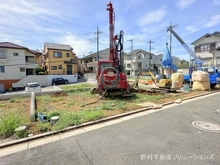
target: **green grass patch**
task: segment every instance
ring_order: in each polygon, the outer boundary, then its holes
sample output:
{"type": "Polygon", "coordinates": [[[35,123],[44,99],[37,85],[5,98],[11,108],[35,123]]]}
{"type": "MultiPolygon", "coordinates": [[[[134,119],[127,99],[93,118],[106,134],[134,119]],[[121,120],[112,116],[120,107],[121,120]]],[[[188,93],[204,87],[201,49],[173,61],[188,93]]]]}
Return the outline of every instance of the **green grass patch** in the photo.
{"type": "Polygon", "coordinates": [[[96,87],[96,85],[90,84],[77,84],[73,85],[69,85],[63,86],[60,88],[64,90],[79,89],[88,88],[96,87]]]}
{"type": "Polygon", "coordinates": [[[46,132],[51,130],[51,125],[48,121],[48,123],[44,123],[40,122],[38,125],[38,130],[41,132],[46,132]]]}
{"type": "Polygon", "coordinates": [[[56,130],[60,130],[70,126],[73,126],[78,125],[82,123],[95,120],[103,117],[104,116],[102,112],[103,111],[83,111],[75,113],[66,111],[64,111],[59,115],[60,119],[55,123],[53,129],[56,130]]]}
{"type": "Polygon", "coordinates": [[[157,103],[159,100],[160,99],[164,97],[161,95],[151,95],[145,94],[135,93],[137,94],[133,95],[133,98],[136,103],[147,102],[152,102],[157,103]]]}
{"type": "Polygon", "coordinates": [[[0,107],[5,107],[6,105],[7,104],[1,103],[0,102],[0,107]]]}
{"type": "Polygon", "coordinates": [[[12,97],[10,100],[11,103],[15,103],[13,102],[17,103],[21,102],[21,98],[19,97],[12,97]]]}
{"type": "Polygon", "coordinates": [[[5,138],[6,138],[13,135],[14,131],[17,127],[22,126],[25,122],[21,115],[17,113],[13,112],[14,113],[11,113],[6,116],[1,116],[0,119],[0,136],[4,137],[5,138]]]}

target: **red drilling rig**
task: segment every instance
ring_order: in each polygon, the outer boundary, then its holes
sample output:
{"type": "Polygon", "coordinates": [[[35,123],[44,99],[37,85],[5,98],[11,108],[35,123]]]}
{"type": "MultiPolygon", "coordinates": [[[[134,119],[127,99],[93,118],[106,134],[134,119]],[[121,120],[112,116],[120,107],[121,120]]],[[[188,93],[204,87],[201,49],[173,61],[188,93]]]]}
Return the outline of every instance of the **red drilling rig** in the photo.
{"type": "Polygon", "coordinates": [[[114,28],[115,20],[115,15],[113,7],[111,2],[110,1],[107,5],[107,9],[109,12],[109,31],[110,51],[109,60],[104,60],[98,61],[97,80],[97,88],[92,89],[92,93],[98,93],[106,96],[123,95],[128,96],[130,93],[130,86],[127,80],[127,76],[123,73],[124,69],[123,66],[124,62],[123,57],[123,30],[122,32],[121,30],[119,35],[114,35],[114,31],[115,27],[114,28]]]}

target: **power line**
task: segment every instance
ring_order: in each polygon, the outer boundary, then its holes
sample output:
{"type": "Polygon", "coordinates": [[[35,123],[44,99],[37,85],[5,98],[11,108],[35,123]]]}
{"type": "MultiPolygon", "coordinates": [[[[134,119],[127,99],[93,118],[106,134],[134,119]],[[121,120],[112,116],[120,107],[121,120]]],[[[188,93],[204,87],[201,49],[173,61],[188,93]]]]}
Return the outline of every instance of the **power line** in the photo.
{"type": "Polygon", "coordinates": [[[127,41],[131,42],[131,52],[133,49],[133,38],[132,38],[127,41]]]}

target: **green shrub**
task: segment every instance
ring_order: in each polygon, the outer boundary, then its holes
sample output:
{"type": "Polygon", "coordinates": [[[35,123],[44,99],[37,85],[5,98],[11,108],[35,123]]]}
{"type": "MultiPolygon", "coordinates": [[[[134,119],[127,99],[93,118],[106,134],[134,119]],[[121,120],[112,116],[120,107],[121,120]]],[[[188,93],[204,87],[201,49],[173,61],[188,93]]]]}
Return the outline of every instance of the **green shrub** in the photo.
{"type": "Polygon", "coordinates": [[[44,123],[40,122],[38,125],[38,130],[41,132],[45,132],[50,131],[51,126],[50,123],[44,123]]]}
{"type": "Polygon", "coordinates": [[[55,111],[51,111],[47,113],[46,112],[47,119],[49,119],[54,116],[59,116],[60,114],[60,112],[56,110],[55,111]]]}
{"type": "Polygon", "coordinates": [[[45,71],[41,66],[37,66],[39,67],[35,68],[35,71],[36,75],[39,75],[40,72],[45,72],[45,71]]]}
{"type": "Polygon", "coordinates": [[[59,119],[54,125],[54,130],[60,130],[67,127],[72,126],[78,125],[84,122],[86,122],[98,119],[103,117],[103,113],[100,111],[83,111],[76,113],[74,113],[66,111],[61,113],[60,114],[59,119]]]}
{"type": "Polygon", "coordinates": [[[120,109],[125,110],[128,108],[128,104],[124,101],[121,101],[117,103],[117,107],[120,109]]]}
{"type": "Polygon", "coordinates": [[[113,103],[111,102],[104,102],[101,109],[106,110],[113,110],[113,103]]]}
{"type": "Polygon", "coordinates": [[[45,75],[45,72],[38,72],[38,75],[45,75]]]}
{"type": "Polygon", "coordinates": [[[8,137],[12,135],[13,135],[15,129],[20,126],[24,124],[24,121],[20,115],[15,113],[11,113],[6,116],[2,116],[0,119],[0,136],[4,137],[8,137]]]}
{"type": "Polygon", "coordinates": [[[19,97],[14,97],[10,98],[10,100],[11,104],[12,102],[16,102],[17,103],[21,101],[21,98],[19,97]]]}

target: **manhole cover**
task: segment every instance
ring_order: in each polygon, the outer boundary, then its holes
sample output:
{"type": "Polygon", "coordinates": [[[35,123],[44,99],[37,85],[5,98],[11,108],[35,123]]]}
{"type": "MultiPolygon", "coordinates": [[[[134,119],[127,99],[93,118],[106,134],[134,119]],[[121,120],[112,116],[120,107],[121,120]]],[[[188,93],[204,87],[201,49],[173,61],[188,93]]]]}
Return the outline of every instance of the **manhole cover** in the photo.
{"type": "Polygon", "coordinates": [[[209,122],[203,121],[195,121],[191,124],[194,126],[199,129],[206,131],[218,133],[220,133],[220,125],[214,124],[209,122]]]}
{"type": "Polygon", "coordinates": [[[218,110],[216,111],[220,113],[220,109],[216,109],[218,110]]]}

